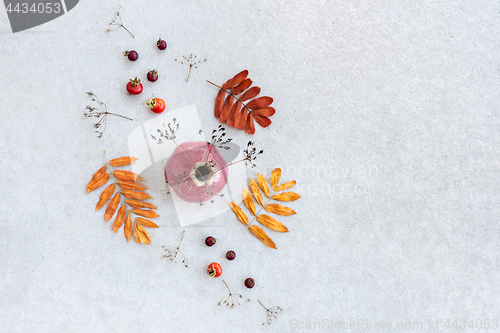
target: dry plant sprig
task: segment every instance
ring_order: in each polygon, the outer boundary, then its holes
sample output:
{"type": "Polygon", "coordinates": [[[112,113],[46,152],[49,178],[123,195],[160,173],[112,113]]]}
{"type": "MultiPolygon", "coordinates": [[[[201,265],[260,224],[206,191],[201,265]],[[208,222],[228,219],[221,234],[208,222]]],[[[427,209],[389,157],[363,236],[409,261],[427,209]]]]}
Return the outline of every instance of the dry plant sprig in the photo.
{"type": "Polygon", "coordinates": [[[107,33],[115,31],[121,28],[122,28],[128,32],[134,39],[135,37],[123,24],[123,22],[120,14],[120,10],[124,8],[120,6],[116,12],[113,18],[109,24],[110,25],[114,27],[112,28],[108,28],[104,31],[107,33]]]}
{"type": "MultiPolygon", "coordinates": [[[[283,216],[295,215],[297,213],[291,208],[274,203],[269,203],[270,200],[283,201],[294,201],[302,197],[294,192],[285,192],[272,194],[269,188],[267,181],[264,176],[259,173],[256,183],[253,179],[250,179],[249,186],[254,198],[261,207],[258,211],[250,193],[246,188],[243,188],[242,195],[244,204],[253,216],[253,219],[249,222],[248,217],[238,205],[231,201],[231,209],[238,218],[249,230],[252,234],[267,246],[276,249],[278,249],[272,239],[257,225],[251,223],[256,220],[261,224],[275,231],[282,232],[288,232],[288,228],[280,222],[272,217],[265,214],[260,214],[261,210],[263,209],[271,213],[283,216]],[[267,198],[265,204],[263,201],[262,191],[267,198]]],[[[290,181],[278,186],[278,183],[281,176],[281,169],[277,168],[272,171],[271,178],[272,191],[279,192],[289,189],[295,185],[297,181],[290,181]]]]}
{"type": "Polygon", "coordinates": [[[150,244],[151,238],[144,227],[153,228],[158,228],[157,224],[145,218],[155,218],[160,216],[154,211],[156,207],[150,203],[143,201],[151,197],[144,191],[149,188],[143,184],[146,181],[141,176],[129,171],[123,170],[116,170],[112,171],[111,167],[127,166],[138,158],[127,156],[113,159],[108,162],[104,151],[105,165],[97,171],[87,185],[87,193],[92,191],[107,183],[111,177],[112,183],[104,189],[96,206],[96,211],[100,209],[109,201],[104,216],[106,222],[110,220],[117,211],[115,220],[112,227],[116,233],[124,222],[124,234],[128,242],[133,234],[137,243],[150,244]],[[117,209],[121,201],[122,203],[121,207],[117,209]],[[116,193],[114,189],[119,189],[116,193]],[[136,216],[132,219],[132,214],[136,216]]]}
{"type": "Polygon", "coordinates": [[[174,60],[181,63],[182,64],[185,64],[189,66],[189,70],[188,75],[186,82],[188,82],[192,68],[197,68],[197,65],[202,63],[206,62],[207,59],[196,61],[197,56],[195,55],[193,59],[193,54],[189,54],[191,55],[189,57],[183,56],[184,60],[180,61],[179,61],[176,59],[174,60]]]}
{"type": "Polygon", "coordinates": [[[270,117],[275,114],[275,109],[269,106],[273,103],[273,98],[266,96],[256,98],[261,91],[260,87],[255,86],[251,88],[253,82],[248,77],[248,70],[244,70],[236,75],[221,86],[215,84],[208,80],[206,81],[220,89],[215,101],[214,114],[223,124],[227,122],[228,126],[243,130],[252,135],[255,133],[255,127],[254,120],[262,127],[268,127],[271,123],[270,117]]]}
{"type": "Polygon", "coordinates": [[[163,257],[168,258],[174,263],[178,263],[177,256],[180,253],[182,255],[183,259],[181,263],[183,263],[187,268],[188,266],[188,262],[185,256],[181,250],[180,249],[181,244],[184,236],[185,230],[182,233],[181,239],[178,246],[177,247],[173,246],[172,246],[165,248],[164,246],[162,247],[166,253],[163,257]]]}
{"type": "Polygon", "coordinates": [[[264,323],[263,321],[263,325],[265,325],[266,321],[269,326],[275,318],[276,319],[278,314],[284,309],[280,306],[276,306],[269,308],[268,308],[265,306],[263,304],[259,299],[258,301],[266,310],[266,317],[264,323]]]}
{"type": "Polygon", "coordinates": [[[227,284],[224,280],[222,280],[224,283],[228,291],[229,295],[222,298],[217,305],[219,306],[224,305],[229,306],[227,307],[233,308],[238,305],[241,305],[242,300],[243,301],[250,301],[250,299],[242,296],[243,295],[237,294],[232,294],[227,284]]]}
{"type": "Polygon", "coordinates": [[[108,112],[106,103],[100,101],[96,95],[92,92],[87,92],[87,95],[90,97],[91,101],[96,102],[100,107],[94,107],[87,105],[84,111],[84,117],[89,118],[99,118],[97,122],[93,124],[98,138],[101,138],[106,128],[107,118],[108,115],[112,115],[130,120],[134,119],[127,117],[114,113],[108,112]],[[101,130],[101,128],[104,124],[104,126],[101,130]]]}

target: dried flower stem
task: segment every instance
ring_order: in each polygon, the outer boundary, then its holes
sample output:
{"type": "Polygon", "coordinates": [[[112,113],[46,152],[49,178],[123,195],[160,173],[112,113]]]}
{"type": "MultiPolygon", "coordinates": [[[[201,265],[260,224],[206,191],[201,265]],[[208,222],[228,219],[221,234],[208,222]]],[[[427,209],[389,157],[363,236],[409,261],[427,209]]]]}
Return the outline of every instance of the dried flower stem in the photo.
{"type": "Polygon", "coordinates": [[[120,9],[122,9],[124,8],[120,6],[116,12],[115,15],[109,25],[115,26],[115,28],[111,29],[110,28],[106,29],[106,33],[115,31],[119,29],[119,28],[123,28],[125,30],[134,38],[136,37],[123,25],[122,17],[121,19],[120,13],[120,9]]]}
{"type": "Polygon", "coordinates": [[[182,63],[180,64],[185,64],[189,66],[189,70],[188,75],[186,82],[188,82],[192,68],[197,68],[197,65],[202,63],[206,61],[206,59],[203,59],[205,60],[195,62],[197,57],[196,54],[193,59],[193,55],[192,53],[189,57],[183,56],[184,60],[184,61],[178,61],[176,58],[175,61],[182,63]],[[185,60],[187,62],[184,62],[185,60]]]}
{"type": "MultiPolygon", "coordinates": [[[[271,308],[268,308],[265,306],[263,304],[259,299],[258,301],[266,311],[266,318],[267,324],[271,324],[273,320],[277,318],[278,313],[279,313],[284,309],[280,306],[276,306],[271,308]]],[[[262,324],[265,325],[265,323],[262,324]]]]}
{"type": "Polygon", "coordinates": [[[243,296],[239,294],[232,294],[227,284],[224,280],[222,280],[224,283],[228,291],[229,295],[221,299],[217,305],[225,305],[234,308],[235,305],[241,305],[241,301],[244,300],[249,301],[251,300],[247,298],[243,299],[243,296]]]}
{"type": "Polygon", "coordinates": [[[95,124],[94,122],[95,133],[97,133],[98,138],[101,138],[106,128],[107,120],[107,115],[111,115],[123,118],[130,120],[134,119],[125,116],[109,112],[108,112],[106,104],[100,101],[96,95],[92,92],[88,92],[87,95],[92,99],[90,100],[98,103],[99,107],[93,107],[88,104],[84,112],[84,117],[90,118],[94,117],[99,119],[95,124]],[[102,130],[98,130],[100,129],[104,123],[104,127],[102,130]]]}
{"type": "Polygon", "coordinates": [[[177,256],[179,253],[183,256],[183,260],[182,263],[185,264],[185,267],[188,267],[188,263],[186,258],[182,251],[180,249],[181,244],[185,233],[185,229],[182,234],[181,239],[178,246],[176,247],[170,247],[166,248],[163,246],[164,251],[168,254],[163,255],[165,258],[169,258],[172,261],[176,263],[178,262],[177,260],[177,256]]]}

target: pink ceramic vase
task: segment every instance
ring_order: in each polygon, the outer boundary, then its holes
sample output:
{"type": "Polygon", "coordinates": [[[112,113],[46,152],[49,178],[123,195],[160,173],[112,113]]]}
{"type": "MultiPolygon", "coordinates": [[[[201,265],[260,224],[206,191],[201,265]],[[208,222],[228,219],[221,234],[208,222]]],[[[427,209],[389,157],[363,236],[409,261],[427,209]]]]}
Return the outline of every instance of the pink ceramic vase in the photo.
{"type": "Polygon", "coordinates": [[[165,166],[165,176],[170,187],[174,190],[178,197],[187,202],[199,203],[209,200],[216,195],[223,189],[227,182],[228,176],[228,168],[220,169],[226,166],[226,162],[215,146],[210,149],[211,145],[203,140],[199,142],[186,142],[179,145],[174,151],[168,160],[165,166]]]}

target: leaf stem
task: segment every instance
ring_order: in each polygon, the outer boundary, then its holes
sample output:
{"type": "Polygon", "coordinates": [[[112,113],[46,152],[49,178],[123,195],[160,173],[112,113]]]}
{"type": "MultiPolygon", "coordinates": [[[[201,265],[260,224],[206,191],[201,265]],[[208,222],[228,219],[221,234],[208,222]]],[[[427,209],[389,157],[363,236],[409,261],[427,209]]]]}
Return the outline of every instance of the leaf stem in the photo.
{"type": "Polygon", "coordinates": [[[253,218],[248,224],[243,232],[244,234],[252,224],[252,223],[256,218],[258,216],[262,209],[264,209],[267,204],[268,204],[272,197],[271,194],[270,196],[267,200],[264,205],[261,206],[259,210],[258,210],[253,218]]]}
{"type": "Polygon", "coordinates": [[[107,112],[104,113],[108,114],[124,118],[130,120],[134,121],[133,120],[133,119],[128,117],[113,113],[105,111],[107,112]]]}
{"type": "Polygon", "coordinates": [[[122,24],[119,26],[121,27],[127,31],[134,39],[136,37],[122,24]]]}

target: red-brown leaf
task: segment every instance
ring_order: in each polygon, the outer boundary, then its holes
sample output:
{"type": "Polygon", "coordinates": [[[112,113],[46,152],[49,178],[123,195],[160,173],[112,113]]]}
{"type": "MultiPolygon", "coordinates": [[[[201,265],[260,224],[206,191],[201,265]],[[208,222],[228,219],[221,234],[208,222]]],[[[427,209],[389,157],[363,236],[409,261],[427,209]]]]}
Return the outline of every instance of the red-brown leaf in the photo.
{"type": "Polygon", "coordinates": [[[259,108],[252,111],[255,117],[256,116],[270,117],[274,115],[275,113],[275,109],[272,107],[262,107],[264,108],[259,108]]]}
{"type": "Polygon", "coordinates": [[[259,94],[261,90],[260,87],[256,86],[254,86],[248,90],[239,98],[241,101],[245,101],[251,99],[255,97],[259,94]]]}
{"type": "Polygon", "coordinates": [[[239,112],[241,108],[241,103],[242,102],[238,101],[232,106],[231,110],[227,119],[227,125],[231,127],[234,127],[236,119],[239,114],[239,112]]]}
{"type": "MultiPolygon", "coordinates": [[[[255,115],[254,118],[257,123],[262,127],[264,128],[268,127],[271,123],[271,120],[267,117],[259,116],[255,115]]],[[[253,113],[254,112],[250,113],[253,114],[253,113]]]]}
{"type": "Polygon", "coordinates": [[[250,109],[257,109],[261,108],[266,107],[272,104],[273,100],[272,98],[267,96],[263,96],[255,99],[249,102],[246,106],[250,109]]]}
{"type": "Polygon", "coordinates": [[[221,89],[218,94],[216,98],[214,110],[214,114],[216,118],[219,118],[222,108],[224,101],[225,95],[225,91],[221,89]]]}
{"type": "Polygon", "coordinates": [[[229,95],[226,99],[223,105],[219,120],[223,123],[225,123],[233,105],[234,101],[234,97],[233,95],[229,95]]]}
{"type": "Polygon", "coordinates": [[[225,83],[222,86],[223,89],[230,89],[236,86],[245,80],[248,75],[248,70],[243,70],[225,83]]]}
{"type": "Polygon", "coordinates": [[[244,81],[232,89],[232,94],[237,95],[241,93],[251,86],[252,82],[252,80],[248,78],[247,77],[244,81]]]}
{"type": "Polygon", "coordinates": [[[254,118],[252,114],[250,114],[252,113],[248,114],[247,121],[245,129],[245,131],[249,134],[253,135],[255,132],[255,127],[254,118]]]}
{"type": "Polygon", "coordinates": [[[238,115],[234,124],[234,128],[235,127],[238,129],[243,130],[245,127],[247,120],[247,108],[245,107],[244,106],[238,115]]]}

